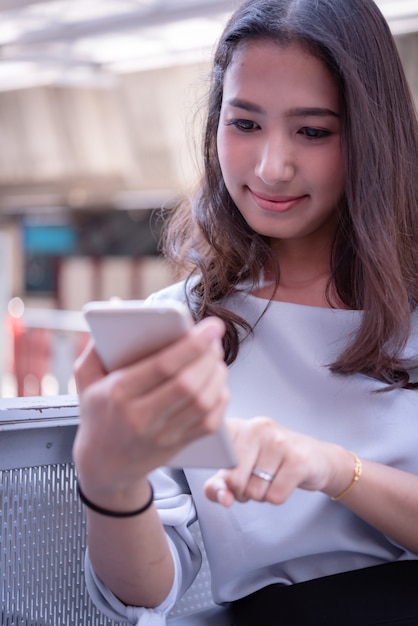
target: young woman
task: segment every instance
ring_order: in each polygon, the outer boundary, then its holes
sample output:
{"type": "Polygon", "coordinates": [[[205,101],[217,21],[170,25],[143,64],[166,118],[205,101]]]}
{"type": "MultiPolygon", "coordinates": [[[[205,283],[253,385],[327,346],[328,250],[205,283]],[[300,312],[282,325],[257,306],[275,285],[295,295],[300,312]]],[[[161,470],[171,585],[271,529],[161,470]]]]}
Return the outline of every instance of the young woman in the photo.
{"type": "Polygon", "coordinates": [[[190,273],[188,278],[150,299],[177,298],[187,303],[197,323],[183,340],[129,367],[106,376],[92,347],[75,365],[82,413],[74,450],[80,489],[88,506],[89,548],[87,571],[91,595],[103,610],[137,624],[164,624],[164,617],[198,572],[201,559],[188,527],[198,517],[210,566],[214,600],[231,608],[231,625],[418,624],[418,599],[415,591],[418,570],[418,127],[413,105],[392,36],[373,0],[244,0],[227,25],[215,52],[204,146],[204,178],[194,198],[175,212],[167,232],[166,253],[190,273]],[[163,466],[185,444],[217,428],[225,414],[239,463],[234,469],[213,473],[201,470],[169,471],[163,466]]]}

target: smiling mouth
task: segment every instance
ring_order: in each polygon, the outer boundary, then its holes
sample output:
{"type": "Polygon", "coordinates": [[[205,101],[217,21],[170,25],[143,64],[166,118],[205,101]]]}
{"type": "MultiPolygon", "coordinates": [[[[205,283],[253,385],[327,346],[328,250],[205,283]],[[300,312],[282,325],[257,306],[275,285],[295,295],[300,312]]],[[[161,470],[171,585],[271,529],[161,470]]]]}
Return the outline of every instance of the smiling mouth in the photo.
{"type": "Polygon", "coordinates": [[[249,189],[251,195],[259,207],[266,211],[279,212],[286,212],[298,204],[307,197],[306,195],[298,196],[268,196],[261,194],[259,194],[249,189]]]}

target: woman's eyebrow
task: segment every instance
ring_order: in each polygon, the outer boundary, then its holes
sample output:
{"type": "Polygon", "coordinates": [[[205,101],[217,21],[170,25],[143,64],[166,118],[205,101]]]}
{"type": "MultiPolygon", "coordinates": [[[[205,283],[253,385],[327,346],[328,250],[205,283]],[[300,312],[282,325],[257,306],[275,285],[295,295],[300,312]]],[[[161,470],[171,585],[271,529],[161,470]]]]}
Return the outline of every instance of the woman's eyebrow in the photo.
{"type": "MultiPolygon", "coordinates": [[[[340,116],[338,113],[325,107],[298,107],[289,110],[286,114],[287,117],[332,117],[339,118],[340,116]]],[[[252,113],[264,114],[265,110],[258,105],[239,98],[231,98],[225,103],[235,108],[239,108],[252,113]]]]}
{"type": "Polygon", "coordinates": [[[265,112],[263,108],[257,105],[242,99],[236,98],[232,98],[227,101],[228,105],[236,108],[240,108],[246,111],[250,112],[263,114],[265,112]]]}
{"type": "Polygon", "coordinates": [[[295,108],[288,111],[287,114],[288,117],[334,117],[339,118],[340,116],[338,113],[330,109],[321,107],[301,107],[299,108],[295,108]]]}

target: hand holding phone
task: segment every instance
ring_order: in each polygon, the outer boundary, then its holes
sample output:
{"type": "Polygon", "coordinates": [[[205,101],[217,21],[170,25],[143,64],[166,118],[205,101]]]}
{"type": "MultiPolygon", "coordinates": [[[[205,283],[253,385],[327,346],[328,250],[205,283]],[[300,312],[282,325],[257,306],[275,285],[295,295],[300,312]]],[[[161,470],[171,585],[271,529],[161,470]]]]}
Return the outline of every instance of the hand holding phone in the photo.
{"type": "MultiPolygon", "coordinates": [[[[108,372],[132,364],[138,360],[144,358],[176,341],[192,327],[193,321],[189,311],[185,305],[177,301],[165,301],[160,303],[150,304],[140,300],[111,300],[90,302],[82,308],[91,332],[97,354],[108,372]]],[[[178,468],[193,467],[218,469],[235,467],[236,463],[235,455],[225,425],[223,424],[216,432],[205,436],[189,444],[170,460],[169,466],[178,468]]]]}

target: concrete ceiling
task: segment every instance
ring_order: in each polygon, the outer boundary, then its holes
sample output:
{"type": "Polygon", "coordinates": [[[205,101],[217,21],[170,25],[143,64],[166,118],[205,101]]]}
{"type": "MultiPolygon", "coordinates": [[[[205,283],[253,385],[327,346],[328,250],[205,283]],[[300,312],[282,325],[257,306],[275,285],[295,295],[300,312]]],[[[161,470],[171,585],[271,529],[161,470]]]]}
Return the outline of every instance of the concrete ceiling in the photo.
{"type": "Polygon", "coordinates": [[[117,72],[127,72],[179,64],[202,57],[212,49],[228,14],[239,4],[238,0],[0,0],[0,89],[68,81],[92,83],[107,75],[117,72]]]}

